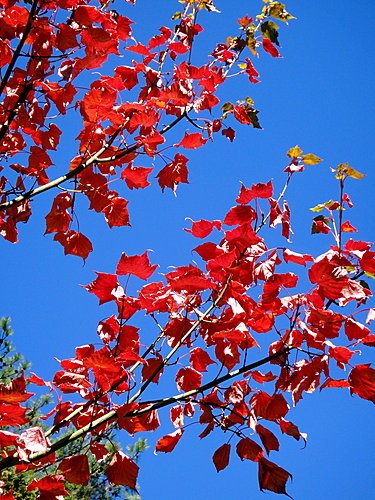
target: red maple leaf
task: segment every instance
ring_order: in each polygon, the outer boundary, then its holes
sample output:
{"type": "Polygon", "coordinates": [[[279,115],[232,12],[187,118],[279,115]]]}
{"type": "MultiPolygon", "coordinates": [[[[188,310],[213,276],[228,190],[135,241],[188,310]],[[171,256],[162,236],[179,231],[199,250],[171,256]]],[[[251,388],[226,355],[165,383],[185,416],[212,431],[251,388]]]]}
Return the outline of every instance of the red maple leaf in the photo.
{"type": "Polygon", "coordinates": [[[272,181],[270,181],[266,184],[259,183],[251,186],[251,188],[246,188],[243,184],[241,187],[240,192],[235,202],[242,204],[246,204],[256,198],[270,198],[273,193],[273,188],[272,181]]]}
{"type": "Polygon", "coordinates": [[[158,265],[151,265],[149,260],[147,251],[140,255],[127,256],[124,252],[121,256],[116,269],[116,273],[119,275],[124,275],[129,274],[134,275],[141,279],[146,280],[154,273],[158,265]]]}
{"type": "Polygon", "coordinates": [[[351,393],[354,393],[361,397],[361,398],[366,399],[375,403],[375,369],[371,368],[371,364],[361,364],[353,368],[350,373],[348,379],[349,384],[351,393]]]}
{"type": "Polygon", "coordinates": [[[190,367],[185,367],[187,368],[182,368],[177,372],[176,377],[176,381],[178,389],[184,391],[188,391],[200,387],[202,379],[202,375],[196,370],[190,367]]]}
{"type": "Polygon", "coordinates": [[[74,484],[87,485],[89,481],[90,477],[90,472],[89,468],[88,459],[86,455],[81,454],[73,456],[64,458],[59,465],[59,469],[63,474],[67,481],[74,484]]]}
{"type": "Polygon", "coordinates": [[[157,174],[158,182],[163,192],[166,186],[175,192],[179,183],[188,183],[188,174],[187,163],[188,159],[184,156],[180,154],[176,154],[172,162],[169,163],[157,174]]]}
{"type": "Polygon", "coordinates": [[[98,297],[100,305],[106,302],[114,300],[120,295],[118,294],[123,294],[123,291],[118,282],[116,274],[111,274],[96,272],[97,277],[94,281],[87,285],[83,286],[89,293],[93,293],[98,297]]]}
{"type": "Polygon", "coordinates": [[[165,453],[173,451],[175,447],[181,438],[185,430],[181,429],[177,429],[177,430],[170,434],[164,436],[157,441],[155,451],[158,452],[163,452],[165,453]]]}
{"type": "Polygon", "coordinates": [[[259,486],[261,491],[268,490],[279,494],[283,494],[291,498],[286,491],[286,484],[288,480],[292,477],[291,474],[274,463],[263,457],[258,461],[259,467],[258,472],[259,486]]]}
{"type": "Polygon", "coordinates": [[[241,460],[247,459],[256,462],[263,456],[263,451],[261,447],[254,441],[249,438],[245,437],[240,440],[237,444],[236,449],[237,453],[241,460]]]}
{"type": "Polygon", "coordinates": [[[106,475],[110,482],[117,485],[122,485],[134,489],[136,488],[139,469],[138,465],[126,455],[122,452],[118,450],[113,457],[106,471],[106,475]]]}
{"type": "Polygon", "coordinates": [[[205,238],[211,233],[214,228],[221,229],[221,222],[218,220],[211,221],[205,220],[194,221],[190,219],[187,220],[191,220],[192,224],[191,229],[183,229],[187,232],[198,238],[205,238]]]}
{"type": "Polygon", "coordinates": [[[54,240],[59,242],[64,248],[64,253],[65,255],[69,254],[81,257],[84,260],[86,260],[89,254],[93,251],[93,247],[91,242],[86,236],[79,232],[73,230],[69,230],[66,232],[59,232],[54,235],[54,240]]]}
{"type": "Polygon", "coordinates": [[[177,144],[174,145],[177,147],[183,147],[187,149],[196,149],[204,145],[207,141],[207,139],[204,139],[201,134],[197,132],[198,133],[194,133],[190,134],[186,133],[183,139],[177,144]]]}

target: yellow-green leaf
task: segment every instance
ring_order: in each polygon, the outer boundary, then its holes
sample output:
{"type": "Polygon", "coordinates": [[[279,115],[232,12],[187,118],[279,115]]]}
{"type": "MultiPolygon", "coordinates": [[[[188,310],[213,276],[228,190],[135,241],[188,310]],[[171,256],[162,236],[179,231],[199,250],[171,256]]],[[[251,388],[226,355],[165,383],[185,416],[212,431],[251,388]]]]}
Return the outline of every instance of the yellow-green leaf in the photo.
{"type": "Polygon", "coordinates": [[[307,165],[314,165],[319,163],[323,160],[315,154],[309,153],[308,154],[302,155],[302,161],[307,165]]]}
{"type": "Polygon", "coordinates": [[[297,145],[291,148],[287,151],[287,156],[291,158],[296,158],[301,156],[303,152],[303,150],[297,145]]]}
{"type": "Polygon", "coordinates": [[[314,207],[310,208],[310,211],[317,212],[319,212],[326,208],[329,210],[337,210],[341,208],[339,203],[335,201],[331,200],[328,201],[320,204],[319,204],[314,207]]]}
{"type": "Polygon", "coordinates": [[[267,15],[271,16],[284,22],[287,22],[288,20],[295,19],[295,17],[288,12],[287,12],[285,8],[285,4],[281,3],[282,2],[271,1],[267,6],[263,7],[263,12],[267,15]]]}
{"type": "Polygon", "coordinates": [[[339,165],[338,166],[335,170],[337,179],[345,179],[346,177],[350,177],[356,179],[361,179],[365,177],[365,174],[363,174],[349,165],[348,163],[344,163],[339,165]]]}

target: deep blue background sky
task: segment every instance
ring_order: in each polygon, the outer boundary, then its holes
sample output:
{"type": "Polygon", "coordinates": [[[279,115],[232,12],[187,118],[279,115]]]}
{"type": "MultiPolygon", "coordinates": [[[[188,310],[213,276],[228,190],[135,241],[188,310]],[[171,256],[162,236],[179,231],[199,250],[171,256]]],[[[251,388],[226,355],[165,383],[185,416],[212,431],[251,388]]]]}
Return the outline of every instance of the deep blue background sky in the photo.
{"type": "MultiPolygon", "coordinates": [[[[35,216],[22,230],[20,244],[1,243],[2,314],[12,316],[16,345],[33,363],[33,370],[48,379],[58,367],[53,357],[63,358],[72,356],[74,346],[96,341],[97,321],[113,312],[112,307],[98,309],[95,299],[78,286],[93,280],[93,269],[112,273],[122,250],[130,254],[153,248],[152,261],[160,264],[163,272],[168,266],[189,263],[194,257],[191,251],[197,242],[181,229],[186,226],[184,218],[221,218],[234,201],[241,180],[246,184],[273,179],[276,186],[282,186],[281,172],[286,163],[285,151],[295,144],[324,158],[323,166],[311,167],[296,179],[288,194],[294,231],[292,249],[317,255],[326,249],[328,241],[326,236],[310,236],[311,206],[337,196],[338,190],[328,167],[347,161],[368,175],[363,181],[349,181],[348,190],[355,204],[350,220],[360,231],[361,239],[371,241],[374,235],[373,198],[375,153],[373,136],[374,94],[373,20],[375,16],[375,4],[372,0],[331,2],[320,0],[291,0],[286,6],[298,19],[280,31],[283,59],[273,59],[265,53],[257,63],[262,82],[255,86],[242,79],[234,79],[227,90],[233,101],[249,95],[255,99],[264,129],[260,131],[238,126],[236,141],[232,144],[222,138],[190,155],[190,185],[179,187],[177,199],[169,192],[162,194],[157,186],[129,194],[132,229],[109,229],[99,215],[82,213],[80,219],[82,231],[92,237],[96,249],[84,267],[79,259],[63,256],[61,247],[42,235],[44,231],[44,217],[52,195],[37,198],[33,204],[35,216]]],[[[309,436],[307,449],[291,439],[282,439],[282,451],[270,458],[295,475],[288,491],[296,500],[369,498],[375,486],[373,471],[374,423],[371,404],[343,392],[327,390],[305,398],[289,417],[309,436]]],[[[153,456],[151,448],[142,458],[140,481],[144,500],[252,498],[264,498],[257,490],[256,467],[254,463],[242,463],[233,455],[231,467],[217,475],[211,460],[212,452],[226,440],[226,436],[215,435],[202,442],[195,436],[200,432],[191,426],[173,454],[153,456]]],[[[201,37],[202,50],[236,32],[236,19],[242,15],[258,13],[262,2],[237,1],[216,3],[222,14],[203,15],[202,24],[208,28],[201,37]]],[[[137,20],[135,35],[141,40],[161,26],[180,5],[172,0],[157,2],[139,0],[137,8],[124,7],[124,13],[137,20]]],[[[72,147],[67,143],[58,164],[63,165],[72,154],[72,147]]],[[[149,438],[151,447],[163,431],[149,438]]],[[[375,357],[364,350],[363,362],[375,357]]]]}

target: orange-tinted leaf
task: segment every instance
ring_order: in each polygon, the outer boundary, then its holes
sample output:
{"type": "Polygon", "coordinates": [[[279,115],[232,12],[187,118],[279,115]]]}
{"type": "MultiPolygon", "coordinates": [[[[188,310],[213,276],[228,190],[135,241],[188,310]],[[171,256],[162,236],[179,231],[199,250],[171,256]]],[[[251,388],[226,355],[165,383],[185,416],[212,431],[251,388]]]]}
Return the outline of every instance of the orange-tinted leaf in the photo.
{"type": "Polygon", "coordinates": [[[341,226],[341,231],[344,232],[358,232],[358,230],[353,226],[352,225],[349,221],[345,221],[341,226]]]}
{"type": "Polygon", "coordinates": [[[27,401],[34,394],[25,392],[27,388],[25,379],[23,375],[20,376],[12,380],[10,384],[0,384],[0,403],[4,403],[17,404],[21,402],[27,401]]]}

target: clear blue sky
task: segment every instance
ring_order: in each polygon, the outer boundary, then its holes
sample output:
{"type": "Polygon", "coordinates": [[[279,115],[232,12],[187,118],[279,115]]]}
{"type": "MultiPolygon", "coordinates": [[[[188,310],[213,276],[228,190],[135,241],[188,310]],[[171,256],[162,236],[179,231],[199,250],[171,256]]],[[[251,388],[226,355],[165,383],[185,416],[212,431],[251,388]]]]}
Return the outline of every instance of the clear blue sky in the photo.
{"type": "MultiPolygon", "coordinates": [[[[94,239],[95,251],[83,267],[81,259],[64,257],[60,246],[49,237],[43,237],[45,215],[52,196],[40,197],[33,202],[35,216],[21,230],[21,242],[15,246],[2,241],[1,275],[3,284],[2,314],[12,317],[17,348],[33,363],[33,371],[49,380],[58,366],[53,358],[72,357],[74,346],[96,341],[96,322],[114,312],[110,306],[98,308],[95,299],[77,285],[92,282],[93,270],[113,272],[121,251],[131,254],[153,249],[152,259],[165,273],[167,266],[186,264],[196,257],[190,252],[197,242],[183,230],[185,217],[219,219],[233,203],[241,180],[247,185],[273,178],[276,186],[281,186],[281,172],[286,163],[285,151],[295,144],[324,158],[324,164],[310,169],[296,179],[289,192],[294,233],[292,249],[317,255],[326,249],[327,239],[323,235],[310,236],[311,206],[338,196],[338,189],[328,168],[344,161],[368,175],[361,181],[350,181],[348,190],[355,204],[351,221],[360,231],[360,238],[370,242],[374,237],[373,203],[375,152],[373,139],[375,103],[374,92],[373,21],[375,17],[375,3],[371,0],[331,2],[320,0],[292,0],[287,3],[288,10],[298,18],[280,31],[283,59],[273,59],[265,53],[256,64],[261,74],[261,83],[253,86],[244,79],[234,80],[227,92],[235,100],[251,95],[259,109],[263,131],[237,126],[237,140],[232,144],[222,138],[190,155],[190,185],[181,185],[176,199],[169,191],[162,195],[157,185],[145,190],[125,194],[130,200],[132,228],[109,229],[100,216],[82,211],[80,229],[94,239]]],[[[373,408],[369,402],[351,396],[345,391],[327,390],[305,398],[289,416],[309,437],[306,449],[291,439],[282,439],[281,452],[269,457],[294,475],[288,491],[297,500],[370,498],[375,487],[373,469],[374,431],[373,408]]],[[[211,461],[211,455],[227,438],[216,433],[202,442],[197,438],[198,426],[190,426],[173,454],[154,456],[151,449],[159,436],[172,430],[166,412],[163,419],[166,425],[153,436],[149,436],[150,450],[142,456],[140,481],[143,500],[187,500],[264,498],[257,488],[256,467],[254,463],[242,463],[233,455],[229,469],[217,474],[211,461]]],[[[222,15],[205,15],[201,23],[208,27],[202,37],[203,47],[208,47],[236,31],[236,19],[242,15],[258,13],[262,1],[226,1],[217,0],[222,15]]],[[[135,36],[141,40],[167,22],[168,15],[179,9],[180,4],[172,0],[157,2],[139,0],[137,8],[115,6],[137,21],[135,36]]],[[[58,164],[63,165],[71,155],[71,147],[67,143],[58,164]]],[[[374,355],[365,349],[361,362],[375,361],[374,355]]]]}

